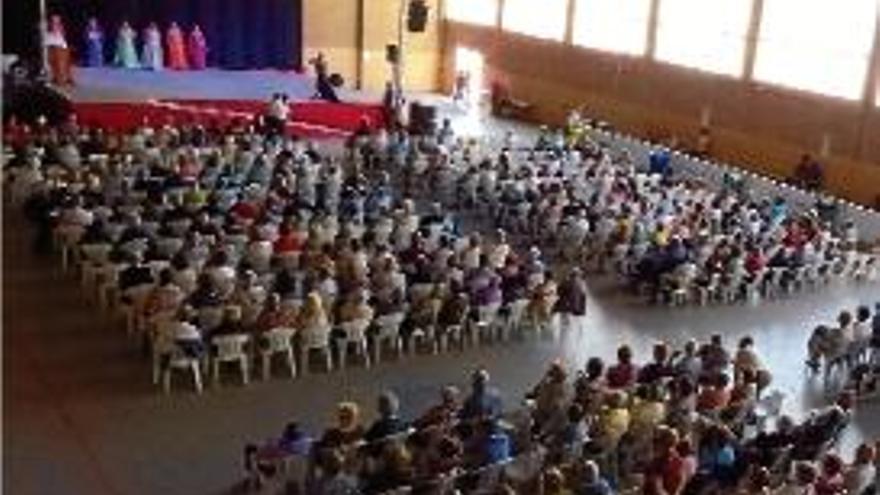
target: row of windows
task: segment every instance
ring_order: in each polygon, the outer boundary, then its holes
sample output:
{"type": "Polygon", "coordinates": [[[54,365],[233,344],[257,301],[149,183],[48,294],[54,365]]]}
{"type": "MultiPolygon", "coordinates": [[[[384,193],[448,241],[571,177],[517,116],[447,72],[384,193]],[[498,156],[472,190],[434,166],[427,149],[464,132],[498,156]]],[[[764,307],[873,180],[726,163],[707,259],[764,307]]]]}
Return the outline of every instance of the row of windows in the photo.
{"type": "MultiPolygon", "coordinates": [[[[754,79],[789,87],[853,100],[861,98],[868,71],[870,55],[880,8],[880,0],[764,0],[759,19],[757,50],[753,73],[754,79]]],[[[738,77],[744,73],[746,46],[755,0],[658,0],[655,59],[713,73],[738,77]]],[[[631,55],[644,55],[647,49],[652,0],[574,0],[572,42],[578,46],[631,55]]],[[[504,0],[500,26],[506,30],[549,40],[564,41],[570,0],[504,0]]],[[[456,21],[494,27],[498,20],[499,0],[448,0],[448,17],[456,21]]]]}

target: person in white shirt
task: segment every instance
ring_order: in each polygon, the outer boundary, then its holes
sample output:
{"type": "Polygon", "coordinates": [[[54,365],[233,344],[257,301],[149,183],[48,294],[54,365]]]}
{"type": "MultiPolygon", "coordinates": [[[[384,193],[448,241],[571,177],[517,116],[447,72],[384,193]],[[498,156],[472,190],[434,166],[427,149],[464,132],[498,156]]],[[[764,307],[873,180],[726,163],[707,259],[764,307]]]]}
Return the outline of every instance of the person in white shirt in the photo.
{"type": "Polygon", "coordinates": [[[53,83],[59,85],[73,85],[73,80],[70,57],[70,51],[65,36],[65,32],[63,24],[59,16],[54,15],[50,18],[48,27],[43,37],[43,42],[46,47],[51,78],[53,83]]]}
{"type": "Polygon", "coordinates": [[[273,95],[268,108],[266,118],[267,127],[276,135],[283,135],[286,128],[286,124],[289,117],[290,110],[288,97],[280,92],[273,95]]]}
{"type": "Polygon", "coordinates": [[[854,462],[846,470],[844,474],[844,480],[847,493],[855,495],[861,495],[867,492],[867,490],[874,482],[877,474],[877,470],[874,464],[876,459],[876,451],[870,444],[861,444],[856,450],[854,462]]]}

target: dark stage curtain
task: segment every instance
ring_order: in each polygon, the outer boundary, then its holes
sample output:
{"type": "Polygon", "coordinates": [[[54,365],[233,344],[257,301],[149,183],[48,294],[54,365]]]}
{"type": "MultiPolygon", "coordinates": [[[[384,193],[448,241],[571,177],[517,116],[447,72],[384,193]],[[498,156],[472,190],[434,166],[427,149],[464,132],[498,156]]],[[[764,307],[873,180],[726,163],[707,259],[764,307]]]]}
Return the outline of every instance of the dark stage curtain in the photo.
{"type": "Polygon", "coordinates": [[[61,15],[67,25],[68,41],[75,50],[83,50],[84,28],[89,17],[96,17],[104,30],[106,57],[111,58],[117,30],[122,21],[127,20],[138,33],[139,39],[148,23],[157,22],[164,34],[170,22],[177,22],[187,34],[195,23],[204,31],[208,44],[208,62],[210,66],[231,69],[256,69],[261,68],[300,69],[302,64],[302,0],[49,0],[49,12],[61,15]]]}

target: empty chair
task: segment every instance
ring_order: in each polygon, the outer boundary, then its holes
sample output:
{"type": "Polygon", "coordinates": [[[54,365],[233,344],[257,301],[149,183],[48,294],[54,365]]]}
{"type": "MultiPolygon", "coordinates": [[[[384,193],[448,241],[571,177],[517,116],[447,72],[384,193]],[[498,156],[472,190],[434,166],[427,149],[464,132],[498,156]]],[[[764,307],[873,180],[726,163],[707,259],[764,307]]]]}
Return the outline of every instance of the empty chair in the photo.
{"type": "Polygon", "coordinates": [[[479,338],[483,340],[491,342],[494,338],[494,331],[497,327],[497,317],[500,307],[500,303],[490,304],[477,307],[477,318],[471,324],[473,329],[470,333],[471,339],[479,338]]]}
{"type": "Polygon", "coordinates": [[[250,365],[250,360],[246,350],[247,343],[250,342],[250,336],[243,334],[233,334],[216,336],[211,339],[211,343],[213,348],[212,365],[212,375],[214,384],[219,386],[220,380],[220,365],[224,363],[233,363],[238,365],[240,370],[243,384],[249,383],[250,365]]]}
{"type": "Polygon", "coordinates": [[[297,373],[292,340],[297,330],[292,328],[279,327],[266,332],[262,337],[265,341],[261,346],[260,352],[262,363],[262,376],[264,380],[268,380],[271,375],[271,370],[272,358],[277,355],[282,355],[289,369],[291,378],[295,378],[297,373]]]}
{"type": "Polygon", "coordinates": [[[190,355],[178,344],[173,344],[168,362],[162,373],[163,392],[167,394],[170,393],[172,373],[175,370],[188,371],[192,374],[195,390],[201,394],[203,387],[202,382],[200,360],[195,356],[190,355]]]}
{"type": "Polygon", "coordinates": [[[141,319],[145,305],[150,293],[155,285],[151,283],[128,288],[121,294],[125,301],[122,304],[121,311],[125,319],[126,330],[127,334],[132,335],[141,330],[143,323],[141,319]]]}
{"type": "Polygon", "coordinates": [[[76,225],[59,226],[54,233],[61,254],[62,270],[66,272],[69,267],[71,259],[79,241],[82,237],[85,231],[83,227],[76,225]]]}
{"type": "Polygon", "coordinates": [[[385,342],[390,342],[393,349],[399,355],[402,348],[402,343],[399,331],[404,318],[403,313],[395,313],[377,317],[375,320],[377,331],[373,341],[374,362],[379,363],[381,359],[381,353],[382,347],[385,342]]]}
{"type": "Polygon", "coordinates": [[[522,326],[522,320],[529,303],[528,299],[523,298],[513,301],[509,305],[509,309],[506,320],[503,327],[503,334],[502,338],[506,340],[511,338],[512,335],[520,333],[522,326]]]}
{"type": "Polygon", "coordinates": [[[98,244],[89,244],[80,246],[81,254],[81,286],[87,291],[92,291],[95,285],[97,274],[97,270],[108,262],[110,252],[112,251],[112,245],[104,243],[98,244]]]}
{"type": "Polygon", "coordinates": [[[317,351],[322,354],[327,371],[332,371],[333,367],[332,360],[332,355],[330,345],[330,327],[325,321],[323,324],[317,324],[303,328],[300,333],[301,338],[300,345],[300,366],[302,374],[307,374],[309,369],[309,356],[312,351],[317,351]]]}
{"type": "Polygon", "coordinates": [[[340,367],[344,368],[346,364],[349,350],[353,348],[357,352],[363,356],[365,367],[370,367],[370,360],[366,333],[372,321],[368,319],[357,319],[344,322],[339,324],[339,328],[344,335],[337,339],[337,345],[339,349],[339,359],[340,367]]]}

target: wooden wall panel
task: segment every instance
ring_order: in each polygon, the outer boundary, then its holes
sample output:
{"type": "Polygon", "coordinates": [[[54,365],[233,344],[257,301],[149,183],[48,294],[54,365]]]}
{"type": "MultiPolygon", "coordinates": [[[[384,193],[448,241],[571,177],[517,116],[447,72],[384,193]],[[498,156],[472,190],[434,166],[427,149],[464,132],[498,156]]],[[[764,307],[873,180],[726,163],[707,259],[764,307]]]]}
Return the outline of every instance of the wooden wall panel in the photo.
{"type": "Polygon", "coordinates": [[[442,81],[447,91],[452,85],[455,47],[462,45],[481,50],[486,58],[488,84],[495,80],[509,85],[514,95],[535,104],[534,118],[544,123],[561,123],[570,108],[585,104],[593,114],[625,130],[654,139],[664,139],[674,135],[685,143],[693,142],[699,129],[704,107],[712,108],[713,147],[718,156],[780,176],[788,175],[804,152],[819,154],[825,133],[831,137],[831,158],[826,161],[830,187],[851,198],[868,203],[880,192],[880,109],[873,108],[866,115],[861,103],[823,97],[706,73],[636,57],[621,56],[521,36],[496,29],[448,22],[446,26],[442,81]]]}

